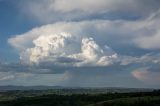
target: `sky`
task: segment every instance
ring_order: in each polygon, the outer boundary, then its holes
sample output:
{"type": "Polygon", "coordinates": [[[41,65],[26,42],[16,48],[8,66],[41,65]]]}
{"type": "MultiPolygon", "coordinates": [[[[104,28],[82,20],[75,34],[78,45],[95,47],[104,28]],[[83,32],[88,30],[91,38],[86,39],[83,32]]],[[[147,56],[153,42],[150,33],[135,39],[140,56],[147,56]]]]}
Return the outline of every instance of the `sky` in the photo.
{"type": "Polygon", "coordinates": [[[15,0],[0,0],[0,85],[17,85],[28,86],[39,85],[77,87],[117,87],[140,88],[160,88],[160,29],[160,0],[97,0],[99,1],[91,0],[15,0]]]}

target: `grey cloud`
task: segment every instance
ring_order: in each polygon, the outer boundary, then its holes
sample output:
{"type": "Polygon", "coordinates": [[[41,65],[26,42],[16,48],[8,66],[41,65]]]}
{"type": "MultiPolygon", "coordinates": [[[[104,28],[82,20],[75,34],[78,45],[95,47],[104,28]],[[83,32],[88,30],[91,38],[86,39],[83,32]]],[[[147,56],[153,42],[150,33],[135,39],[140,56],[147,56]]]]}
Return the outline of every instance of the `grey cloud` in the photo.
{"type": "MultiPolygon", "coordinates": [[[[24,65],[20,63],[15,64],[11,63],[5,64],[7,63],[1,63],[0,66],[0,72],[15,72],[19,73],[20,72],[40,74],[55,74],[64,73],[65,71],[74,72],[81,72],[81,71],[85,72],[85,71],[89,73],[101,71],[103,72],[108,71],[115,73],[113,72],[119,72],[123,71],[126,72],[130,70],[130,71],[143,67],[147,67],[151,69],[148,71],[155,71],[159,72],[160,60],[159,54],[147,54],[147,55],[135,57],[129,56],[120,56],[117,61],[113,64],[108,66],[83,66],[79,67],[75,66],[67,66],[69,65],[64,66],[58,65],[53,62],[49,62],[45,61],[42,62],[37,65],[24,65]]],[[[69,60],[65,60],[65,62],[68,61],[70,61],[70,58],[69,60]]],[[[63,60],[62,64],[64,62],[63,60]]]]}
{"type": "MultiPolygon", "coordinates": [[[[47,36],[50,36],[55,34],[56,36],[63,32],[67,32],[73,36],[73,38],[71,37],[67,38],[65,45],[69,45],[70,46],[65,46],[65,49],[55,49],[61,52],[59,53],[67,53],[68,57],[64,56],[60,56],[58,52],[59,56],[55,58],[51,56],[47,57],[47,59],[45,55],[49,52],[44,52],[44,56],[45,58],[40,58],[40,65],[36,67],[40,67],[43,69],[49,69],[53,72],[58,73],[58,71],[63,73],[64,71],[68,70],[72,70],[77,67],[73,67],[73,63],[77,63],[81,62],[81,57],[76,58],[72,55],[80,52],[81,43],[75,43],[77,42],[81,42],[82,37],[83,38],[93,38],[95,43],[96,42],[99,46],[99,47],[107,51],[110,55],[109,51],[111,54],[118,53],[118,58],[112,63],[113,59],[109,60],[105,60],[104,62],[110,62],[113,64],[120,62],[121,65],[132,65],[137,68],[141,66],[151,66],[151,62],[153,64],[159,64],[159,56],[150,55],[146,55],[147,52],[150,52],[150,49],[153,49],[148,46],[149,51],[148,51],[144,51],[141,55],[136,56],[133,54],[138,52],[134,50],[143,51],[144,48],[140,46],[138,42],[135,42],[136,39],[139,39],[139,37],[150,36],[154,36],[154,33],[156,33],[159,27],[158,21],[157,20],[157,16],[155,12],[153,15],[152,15],[148,18],[144,20],[128,21],[118,21],[96,20],[92,21],[72,22],[61,22],[44,26],[37,28],[35,28],[30,31],[12,38],[8,40],[11,45],[20,51],[21,56],[21,60],[22,59],[26,60],[32,58],[23,50],[32,50],[36,49],[36,47],[41,48],[41,47],[46,49],[46,45],[44,48],[43,46],[47,44],[47,49],[50,45],[50,43],[49,45],[50,39],[44,41],[49,41],[49,42],[39,42],[42,40],[38,40],[41,36],[47,39],[47,36]],[[63,67],[59,66],[56,62],[61,63],[63,64],[63,67]],[[126,51],[126,55],[122,55],[121,51],[126,51]],[[111,46],[110,47],[106,49],[105,46],[107,45],[111,46]],[[34,47],[34,43],[35,43],[38,42],[36,46],[34,47]],[[129,48],[127,51],[125,47],[129,48]],[[28,44],[32,44],[30,45],[28,47],[28,44]],[[115,51],[115,50],[119,50],[120,51],[115,51]],[[56,59],[56,61],[55,60],[51,59],[56,59]],[[21,47],[18,46],[21,45],[21,47]],[[150,29],[148,30],[145,29],[150,29]],[[48,61],[45,60],[50,60],[48,61]],[[67,64],[64,63],[69,63],[67,64]]],[[[82,67],[83,70],[87,69],[86,67],[82,67]]],[[[94,68],[90,68],[87,70],[91,70],[94,68]]],[[[151,51],[156,53],[158,52],[156,51],[151,51]]],[[[41,56],[43,53],[39,52],[41,56]]],[[[54,44],[53,47],[58,44],[54,44]]],[[[100,51],[102,50],[98,49],[96,50],[100,51]]],[[[51,49],[52,52],[55,51],[51,49]]],[[[34,53],[39,53],[35,51],[34,53]]],[[[76,69],[80,69],[82,68],[78,68],[76,69]]],[[[89,64],[84,63],[87,65],[89,64]]],[[[35,54],[32,55],[35,56],[35,54]]],[[[130,68],[130,66],[127,67],[130,68]]]]}
{"type": "Polygon", "coordinates": [[[79,59],[75,59],[66,57],[60,57],[56,59],[57,62],[62,63],[72,63],[81,62],[83,61],[79,59]]]}
{"type": "Polygon", "coordinates": [[[132,16],[127,18],[129,19],[133,19],[137,17],[143,18],[146,17],[153,12],[157,11],[159,8],[159,6],[160,2],[157,0],[140,0],[142,1],[136,0],[118,0],[120,1],[114,0],[101,0],[97,1],[91,0],[90,1],[80,0],[76,1],[72,0],[64,1],[66,0],[35,0],[37,1],[27,0],[29,1],[25,1],[25,6],[23,5],[24,3],[24,1],[21,3],[23,12],[29,15],[34,17],[37,21],[38,18],[41,22],[46,23],[61,21],[70,21],[83,20],[94,19],[92,18],[99,19],[113,19],[114,17],[118,17],[114,19],[126,19],[127,16],[132,16]],[[103,17],[97,17],[95,16],[100,16],[101,13],[103,17]]]}
{"type": "MultiPolygon", "coordinates": [[[[160,60],[160,59],[156,57],[157,56],[152,54],[141,57],[138,57],[134,60],[135,57],[130,57],[132,61],[130,63],[123,65],[121,63],[123,60],[106,67],[107,66],[101,67],[103,66],[85,66],[81,67],[65,66],[64,67],[56,65],[52,63],[47,63],[45,62],[38,65],[32,66],[25,66],[25,67],[21,64],[14,65],[12,64],[2,64],[2,62],[0,68],[1,66],[0,72],[2,76],[1,77],[1,83],[2,85],[5,81],[9,81],[5,83],[32,85],[35,84],[37,85],[40,84],[56,85],[55,84],[61,85],[72,86],[82,86],[87,87],[85,86],[104,87],[109,86],[126,87],[130,86],[131,87],[136,87],[134,86],[143,87],[157,87],[159,82],[155,82],[158,79],[152,80],[151,81],[151,77],[156,75],[156,79],[157,77],[156,72],[159,76],[159,70],[160,63],[156,60],[160,60]],[[137,72],[134,71],[138,69],[143,69],[140,67],[146,67],[147,65],[147,75],[149,78],[147,77],[147,81],[142,79],[142,83],[139,76],[139,72],[135,71],[137,72]],[[42,82],[38,82],[38,80],[42,80],[42,82]],[[151,82],[154,82],[154,84],[151,84],[151,82]],[[3,72],[2,69],[2,65],[3,67],[3,72]],[[32,81],[30,82],[27,81],[32,81]]],[[[143,71],[140,71],[140,75],[142,72],[142,76],[146,78],[146,75],[143,74],[143,71]]],[[[128,57],[124,57],[127,58],[128,60],[128,57]]]]}
{"type": "Polygon", "coordinates": [[[40,68],[39,68],[35,66],[30,66],[25,64],[17,63],[5,63],[1,62],[0,67],[0,72],[10,72],[15,73],[13,72],[20,73],[35,73],[40,74],[47,73],[51,73],[50,69],[46,68],[48,69],[40,68]]]}
{"type": "Polygon", "coordinates": [[[125,53],[128,53],[132,55],[136,54],[140,54],[142,55],[147,52],[151,52],[154,48],[154,50],[159,50],[159,41],[158,37],[159,37],[158,31],[159,25],[159,21],[158,19],[154,17],[150,18],[152,15],[150,17],[144,20],[128,21],[120,21],[96,20],[89,21],[75,22],[60,22],[55,24],[51,24],[37,28],[35,28],[28,32],[17,36],[8,40],[11,45],[18,49],[25,49],[29,47],[33,47],[33,40],[37,39],[38,37],[42,35],[46,35],[55,34],[63,32],[68,32],[72,34],[72,35],[79,36],[79,39],[83,37],[91,37],[97,40],[95,41],[101,46],[106,44],[109,46],[118,53],[127,55],[129,55],[125,53]]]}

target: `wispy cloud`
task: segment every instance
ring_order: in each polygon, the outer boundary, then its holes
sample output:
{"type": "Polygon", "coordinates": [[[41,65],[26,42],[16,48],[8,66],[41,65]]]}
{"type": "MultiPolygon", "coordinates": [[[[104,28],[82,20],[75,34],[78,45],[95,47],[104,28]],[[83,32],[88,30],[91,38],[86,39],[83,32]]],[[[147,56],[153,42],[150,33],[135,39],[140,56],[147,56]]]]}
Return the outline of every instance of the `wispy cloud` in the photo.
{"type": "Polygon", "coordinates": [[[124,18],[128,16],[134,17],[138,17],[143,18],[147,16],[153,12],[159,9],[159,4],[160,2],[156,0],[140,0],[142,1],[136,0],[119,0],[121,1],[113,0],[101,0],[97,1],[93,0],[85,1],[87,0],[76,0],[78,1],[70,0],[66,0],[68,1],[62,0],[40,0],[36,1],[28,0],[29,1],[25,1],[25,6],[23,1],[21,4],[21,7],[23,11],[23,13],[25,13],[32,17],[33,18],[37,19],[41,22],[45,23],[49,23],[59,21],[67,21],[80,20],[95,19],[93,18],[100,19],[105,19],[105,17],[109,19],[126,19],[128,18],[124,18]],[[125,15],[126,16],[124,17],[122,16],[121,18],[121,15],[125,15]],[[117,18],[116,18],[113,16],[117,16],[117,18]]]}

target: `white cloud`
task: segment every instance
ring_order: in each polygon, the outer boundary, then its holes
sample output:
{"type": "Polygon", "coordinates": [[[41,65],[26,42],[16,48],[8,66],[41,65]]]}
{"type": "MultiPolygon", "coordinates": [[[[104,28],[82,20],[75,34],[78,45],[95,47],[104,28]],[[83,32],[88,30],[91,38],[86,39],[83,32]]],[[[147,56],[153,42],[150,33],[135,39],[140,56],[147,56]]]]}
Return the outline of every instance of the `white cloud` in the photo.
{"type": "MultiPolygon", "coordinates": [[[[68,48],[65,48],[67,44],[68,43],[73,42],[70,40],[71,41],[67,40],[71,38],[71,35],[66,33],[62,33],[60,34],[55,35],[41,36],[39,37],[35,40],[33,42],[35,46],[34,48],[28,48],[26,52],[30,53],[29,54],[30,62],[37,63],[42,59],[42,60],[46,58],[50,58],[51,56],[51,60],[52,59],[58,55],[60,57],[64,56],[64,54],[65,56],[67,51],[66,49],[68,48]]],[[[70,48],[72,49],[71,46],[70,48]]],[[[23,60],[23,55],[22,58],[23,60]]]]}
{"type": "Polygon", "coordinates": [[[88,66],[90,65],[97,66],[95,65],[100,66],[107,66],[112,64],[116,61],[114,60],[117,59],[117,54],[110,49],[105,49],[105,48],[103,49],[95,42],[93,38],[83,38],[82,40],[81,53],[75,55],[72,56],[77,57],[77,55],[81,58],[78,59],[84,58],[84,61],[77,64],[79,65],[77,66],[81,65],[79,66],[83,65],[88,66]]]}
{"type": "Polygon", "coordinates": [[[30,48],[26,48],[28,49],[22,51],[21,56],[21,60],[26,63],[33,63],[38,64],[44,62],[49,62],[54,64],[71,66],[88,66],[86,65],[91,66],[89,65],[97,66],[95,65],[101,66],[105,65],[105,66],[109,65],[113,63],[113,59],[115,59],[117,58],[117,54],[112,51],[108,46],[106,50],[106,46],[101,48],[94,40],[93,38],[85,38],[77,36],[72,35],[69,33],[62,33],[58,34],[48,35],[39,36],[37,39],[33,40],[34,46],[35,47],[30,48]]]}

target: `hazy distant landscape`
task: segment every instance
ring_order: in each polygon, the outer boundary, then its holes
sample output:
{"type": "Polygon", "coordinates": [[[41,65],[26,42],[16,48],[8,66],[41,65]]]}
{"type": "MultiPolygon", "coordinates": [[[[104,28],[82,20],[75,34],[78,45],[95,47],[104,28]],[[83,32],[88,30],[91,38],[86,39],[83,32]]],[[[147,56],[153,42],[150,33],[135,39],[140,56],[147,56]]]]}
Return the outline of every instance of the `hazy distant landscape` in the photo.
{"type": "Polygon", "coordinates": [[[69,87],[65,87],[55,86],[57,87],[51,86],[32,86],[28,87],[20,86],[1,86],[0,89],[0,106],[136,106],[159,106],[160,104],[160,91],[158,90],[137,88],[139,89],[133,88],[113,88],[115,87],[109,88],[95,88],[87,87],[89,88],[69,87]]]}

